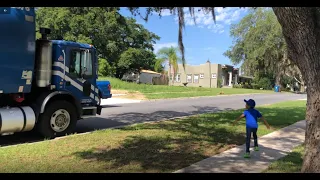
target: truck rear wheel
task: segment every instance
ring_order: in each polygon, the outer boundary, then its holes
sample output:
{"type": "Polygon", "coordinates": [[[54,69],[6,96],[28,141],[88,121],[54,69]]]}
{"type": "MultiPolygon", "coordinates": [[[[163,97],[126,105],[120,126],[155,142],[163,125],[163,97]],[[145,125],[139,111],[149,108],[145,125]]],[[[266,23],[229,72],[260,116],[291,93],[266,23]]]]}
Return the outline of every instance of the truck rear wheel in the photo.
{"type": "Polygon", "coordinates": [[[70,102],[66,101],[58,100],[48,104],[44,112],[44,113],[39,116],[39,120],[37,124],[37,129],[39,133],[43,136],[47,138],[53,138],[66,135],[72,133],[76,126],[77,120],[77,114],[76,109],[70,102]]]}

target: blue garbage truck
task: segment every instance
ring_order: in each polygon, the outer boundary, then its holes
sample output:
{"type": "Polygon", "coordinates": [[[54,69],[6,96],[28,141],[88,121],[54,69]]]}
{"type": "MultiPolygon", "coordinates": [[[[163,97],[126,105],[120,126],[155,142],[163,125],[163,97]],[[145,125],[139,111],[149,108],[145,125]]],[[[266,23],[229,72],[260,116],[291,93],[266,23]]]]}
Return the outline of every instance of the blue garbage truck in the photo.
{"type": "Polygon", "coordinates": [[[104,81],[97,83],[98,73],[98,64],[97,51],[95,47],[89,44],[59,40],[49,40],[50,29],[41,28],[37,31],[41,33],[41,38],[36,39],[35,13],[34,7],[0,7],[0,57],[1,61],[0,66],[0,134],[3,135],[35,130],[43,136],[47,138],[53,138],[71,133],[75,130],[77,121],[86,118],[95,116],[101,114],[102,108],[100,104],[102,99],[112,98],[111,89],[110,81],[104,81]]]}

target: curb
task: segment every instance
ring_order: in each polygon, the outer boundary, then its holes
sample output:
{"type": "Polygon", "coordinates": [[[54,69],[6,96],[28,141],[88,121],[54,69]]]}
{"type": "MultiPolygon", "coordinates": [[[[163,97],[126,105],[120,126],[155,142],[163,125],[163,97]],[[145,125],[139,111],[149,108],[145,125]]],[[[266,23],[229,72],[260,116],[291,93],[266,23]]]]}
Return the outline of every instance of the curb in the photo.
{"type": "Polygon", "coordinates": [[[222,95],[207,96],[203,96],[187,97],[172,98],[158,99],[148,99],[143,101],[153,101],[168,100],[174,100],[189,99],[194,99],[206,97],[212,98],[215,97],[220,97],[233,96],[248,95],[254,95],[265,94],[269,94],[267,93],[253,93],[249,94],[238,94],[222,95]]]}

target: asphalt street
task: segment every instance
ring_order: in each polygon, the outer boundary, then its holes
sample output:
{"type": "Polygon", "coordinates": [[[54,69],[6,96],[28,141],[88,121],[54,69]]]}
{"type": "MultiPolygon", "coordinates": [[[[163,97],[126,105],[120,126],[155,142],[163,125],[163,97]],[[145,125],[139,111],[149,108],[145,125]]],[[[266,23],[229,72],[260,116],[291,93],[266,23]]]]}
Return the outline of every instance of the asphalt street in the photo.
{"type": "Polygon", "coordinates": [[[92,118],[79,121],[77,128],[77,132],[85,132],[97,129],[102,129],[119,126],[148,121],[154,121],[176,117],[191,115],[210,112],[216,112],[226,110],[231,110],[244,108],[244,99],[255,99],[257,106],[291,100],[306,99],[306,94],[274,93],[275,94],[264,94],[242,95],[223,96],[180,99],[161,100],[153,101],[148,101],[137,103],[113,105],[106,105],[103,110],[102,115],[95,118],[92,118]]]}
{"type": "MultiPolygon", "coordinates": [[[[255,100],[257,105],[273,104],[279,102],[291,100],[306,99],[308,95],[304,94],[278,93],[272,94],[263,94],[241,95],[206,97],[193,98],[160,100],[152,101],[145,101],[136,103],[105,105],[101,115],[93,118],[84,119],[79,121],[76,130],[77,133],[82,133],[100,129],[104,129],[119,126],[128,125],[141,122],[154,121],[171,118],[191,115],[211,112],[215,112],[227,110],[232,110],[244,108],[244,104],[243,99],[249,99],[251,98],[255,100]]],[[[32,133],[18,133],[14,135],[0,137],[0,146],[3,146],[28,142],[39,141],[39,138],[32,133]]]]}

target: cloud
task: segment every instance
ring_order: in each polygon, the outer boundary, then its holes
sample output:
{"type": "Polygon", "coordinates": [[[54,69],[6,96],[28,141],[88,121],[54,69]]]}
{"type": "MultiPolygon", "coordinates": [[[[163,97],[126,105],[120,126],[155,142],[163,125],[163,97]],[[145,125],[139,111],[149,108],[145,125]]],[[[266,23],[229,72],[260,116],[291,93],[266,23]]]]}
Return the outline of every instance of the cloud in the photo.
{"type": "Polygon", "coordinates": [[[153,45],[154,49],[154,52],[157,53],[158,51],[159,50],[164,47],[169,47],[174,46],[172,47],[176,47],[179,45],[175,42],[168,42],[170,43],[165,43],[155,44],[153,45]]]}
{"type": "MultiPolygon", "coordinates": [[[[188,26],[192,26],[197,25],[197,27],[210,29],[212,32],[222,34],[225,30],[225,26],[233,23],[237,21],[241,18],[241,15],[247,11],[247,8],[243,8],[227,7],[228,8],[216,7],[215,10],[216,19],[216,23],[214,23],[212,15],[210,12],[206,13],[203,10],[199,11],[197,11],[201,8],[195,8],[195,17],[191,17],[191,15],[188,8],[184,8],[185,14],[185,25],[188,26]],[[194,19],[195,18],[196,22],[196,24],[195,25],[194,19]]],[[[176,23],[178,23],[178,17],[173,18],[175,19],[176,23]]]]}
{"type": "MultiPolygon", "coordinates": [[[[161,16],[173,16],[170,11],[171,10],[165,9],[163,10],[161,10],[161,16]]],[[[152,12],[152,15],[159,15],[159,13],[157,12],[152,12]]]]}
{"type": "Polygon", "coordinates": [[[170,11],[171,10],[164,9],[166,10],[162,10],[161,12],[161,16],[168,16],[172,15],[170,11]]]}

